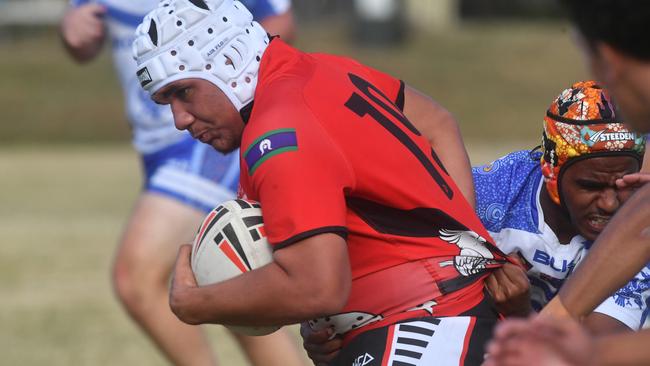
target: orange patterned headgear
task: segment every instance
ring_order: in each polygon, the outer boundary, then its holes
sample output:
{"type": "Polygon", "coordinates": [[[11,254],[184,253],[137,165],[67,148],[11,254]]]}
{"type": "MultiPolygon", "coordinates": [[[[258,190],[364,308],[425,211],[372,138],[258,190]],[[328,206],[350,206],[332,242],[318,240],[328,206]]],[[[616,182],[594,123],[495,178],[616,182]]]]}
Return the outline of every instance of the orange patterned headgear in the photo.
{"type": "Polygon", "coordinates": [[[559,205],[561,201],[559,185],[562,174],[571,164],[584,159],[593,157],[617,155],[626,155],[634,157],[641,163],[645,147],[645,136],[632,132],[619,120],[619,116],[607,92],[593,81],[583,81],[574,84],[559,95],[550,106],[544,118],[544,131],[543,136],[541,166],[547,190],[552,200],[559,205]]]}

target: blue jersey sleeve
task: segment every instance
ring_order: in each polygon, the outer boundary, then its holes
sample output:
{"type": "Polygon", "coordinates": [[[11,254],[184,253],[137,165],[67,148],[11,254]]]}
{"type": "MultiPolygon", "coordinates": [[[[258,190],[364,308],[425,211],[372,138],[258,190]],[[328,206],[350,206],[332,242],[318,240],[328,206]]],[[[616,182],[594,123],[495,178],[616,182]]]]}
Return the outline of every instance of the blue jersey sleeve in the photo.
{"type": "Polygon", "coordinates": [[[507,155],[487,165],[472,168],[477,203],[476,212],[484,225],[491,233],[496,233],[502,230],[505,226],[517,228],[536,229],[536,208],[535,195],[541,175],[538,162],[531,155],[529,151],[518,151],[507,155]]]}
{"type": "Polygon", "coordinates": [[[607,315],[625,324],[630,328],[634,330],[638,330],[642,328],[648,315],[650,303],[650,263],[625,286],[617,291],[594,311],[606,315],[607,315]]]}

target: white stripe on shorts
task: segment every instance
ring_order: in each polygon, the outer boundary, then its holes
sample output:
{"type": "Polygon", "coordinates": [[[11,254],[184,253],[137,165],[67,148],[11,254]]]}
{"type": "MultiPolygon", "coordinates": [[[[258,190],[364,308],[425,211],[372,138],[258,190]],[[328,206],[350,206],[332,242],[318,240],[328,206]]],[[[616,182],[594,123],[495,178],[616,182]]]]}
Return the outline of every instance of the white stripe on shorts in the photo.
{"type": "Polygon", "coordinates": [[[175,192],[202,203],[209,207],[215,207],[222,202],[236,197],[236,193],[219,185],[212,181],[181,170],[177,170],[170,166],[163,166],[150,178],[151,186],[156,187],[175,192]]]}
{"type": "Polygon", "coordinates": [[[437,324],[425,321],[415,321],[395,324],[393,336],[387,365],[402,365],[423,366],[427,365],[446,366],[458,366],[463,358],[464,342],[471,323],[471,317],[449,317],[445,318],[430,318],[441,321],[437,324]]]}

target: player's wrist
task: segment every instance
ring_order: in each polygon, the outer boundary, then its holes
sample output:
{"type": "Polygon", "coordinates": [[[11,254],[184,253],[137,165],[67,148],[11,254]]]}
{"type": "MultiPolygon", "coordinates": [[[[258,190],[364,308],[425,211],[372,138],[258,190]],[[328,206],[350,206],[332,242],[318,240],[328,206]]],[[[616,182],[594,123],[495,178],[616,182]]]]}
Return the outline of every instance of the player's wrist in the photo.
{"type": "Polygon", "coordinates": [[[172,311],[177,317],[177,318],[185,323],[192,325],[196,325],[204,323],[200,315],[199,307],[197,303],[197,299],[201,298],[201,295],[197,293],[198,288],[186,288],[178,289],[172,288],[169,300],[169,304],[172,311]]]}
{"type": "Polygon", "coordinates": [[[567,318],[575,318],[569,311],[563,303],[559,296],[555,296],[540,312],[540,317],[550,317],[558,319],[567,318]]]}

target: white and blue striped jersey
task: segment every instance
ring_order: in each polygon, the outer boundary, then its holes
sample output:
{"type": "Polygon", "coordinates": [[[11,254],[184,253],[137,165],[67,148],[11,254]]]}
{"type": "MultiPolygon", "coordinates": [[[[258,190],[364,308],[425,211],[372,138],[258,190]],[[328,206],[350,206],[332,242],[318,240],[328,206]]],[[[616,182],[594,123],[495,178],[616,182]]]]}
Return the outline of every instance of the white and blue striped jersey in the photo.
{"type": "MultiPolygon", "coordinates": [[[[135,30],[146,14],[157,6],[159,0],[71,0],[72,6],[78,6],[91,2],[102,4],[107,8],[105,19],[112,50],[113,62],[122,86],[127,117],[132,126],[134,147],[142,154],[150,154],[180,141],[186,136],[187,132],[176,130],[169,106],[161,106],[152,102],[148,94],[140,86],[135,74],[137,67],[132,55],[131,46],[134,36],[135,30]]],[[[290,7],[290,0],[242,0],[257,20],[261,20],[269,16],[286,12],[290,7]]]]}
{"type": "MultiPolygon", "coordinates": [[[[532,153],[528,151],[519,151],[507,155],[487,165],[473,168],[473,174],[477,203],[476,212],[500,249],[506,253],[518,253],[526,263],[531,286],[531,299],[534,310],[539,310],[554,297],[565,280],[588,252],[591,242],[577,235],[567,243],[560,243],[556,235],[545,222],[539,198],[540,192],[544,187],[540,165],[540,153],[532,153]]],[[[640,329],[646,320],[649,306],[650,288],[650,265],[644,268],[635,278],[600,305],[595,311],[616,319],[633,329],[640,329]]]]}

